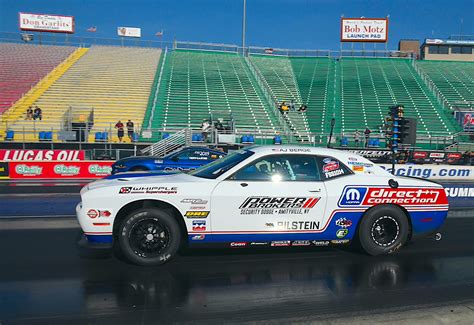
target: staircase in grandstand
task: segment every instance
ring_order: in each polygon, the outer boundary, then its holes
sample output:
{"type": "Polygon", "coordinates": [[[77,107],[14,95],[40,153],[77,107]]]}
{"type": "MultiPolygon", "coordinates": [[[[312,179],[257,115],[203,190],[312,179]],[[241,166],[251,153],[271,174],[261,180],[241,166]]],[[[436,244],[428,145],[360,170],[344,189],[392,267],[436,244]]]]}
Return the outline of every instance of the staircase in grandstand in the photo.
{"type": "Polygon", "coordinates": [[[183,147],[192,145],[192,130],[188,128],[179,131],[141,150],[141,153],[147,155],[161,157],[179,150],[183,147]]]}

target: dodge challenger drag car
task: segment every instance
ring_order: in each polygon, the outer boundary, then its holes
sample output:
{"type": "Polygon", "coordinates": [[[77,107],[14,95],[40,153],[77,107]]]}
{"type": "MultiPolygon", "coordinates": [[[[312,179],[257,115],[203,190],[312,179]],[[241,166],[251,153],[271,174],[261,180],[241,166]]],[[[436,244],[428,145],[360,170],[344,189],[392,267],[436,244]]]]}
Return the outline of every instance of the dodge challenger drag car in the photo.
{"type": "Polygon", "coordinates": [[[129,171],[168,171],[172,172],[177,171],[188,172],[213,161],[226,155],[224,152],[213,150],[206,147],[189,147],[174,153],[170,154],[164,157],[142,156],[137,156],[124,158],[117,161],[112,165],[112,174],[129,171]]]}
{"type": "Polygon", "coordinates": [[[442,186],[432,182],[406,177],[395,177],[366,159],[349,152],[327,149],[290,146],[264,146],[240,150],[186,174],[182,173],[156,176],[133,177],[123,173],[90,183],[81,190],[81,201],[76,207],[77,217],[84,233],[79,243],[80,247],[115,249],[132,262],[141,265],[156,265],[169,261],[182,245],[194,246],[216,244],[231,247],[325,246],[346,244],[355,241],[370,255],[392,253],[409,241],[435,233],[443,223],[448,213],[448,201],[442,186]]]}

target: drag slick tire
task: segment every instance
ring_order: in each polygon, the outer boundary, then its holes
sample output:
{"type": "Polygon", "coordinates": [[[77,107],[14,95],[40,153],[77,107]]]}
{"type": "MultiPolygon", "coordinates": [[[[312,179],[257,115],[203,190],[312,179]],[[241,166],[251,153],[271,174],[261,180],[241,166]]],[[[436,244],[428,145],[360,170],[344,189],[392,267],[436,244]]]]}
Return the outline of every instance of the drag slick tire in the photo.
{"type": "Polygon", "coordinates": [[[409,224],[406,216],[402,210],[398,207],[393,205],[380,205],[372,208],[364,214],[358,229],[358,237],[362,249],[370,255],[390,254],[398,250],[407,240],[409,232],[409,224]]]}
{"type": "Polygon", "coordinates": [[[118,241],[120,250],[126,259],[135,264],[145,266],[151,266],[163,264],[173,257],[176,253],[181,243],[181,235],[178,223],[168,212],[157,209],[151,208],[144,208],[130,213],[122,222],[118,230],[118,241]]]}

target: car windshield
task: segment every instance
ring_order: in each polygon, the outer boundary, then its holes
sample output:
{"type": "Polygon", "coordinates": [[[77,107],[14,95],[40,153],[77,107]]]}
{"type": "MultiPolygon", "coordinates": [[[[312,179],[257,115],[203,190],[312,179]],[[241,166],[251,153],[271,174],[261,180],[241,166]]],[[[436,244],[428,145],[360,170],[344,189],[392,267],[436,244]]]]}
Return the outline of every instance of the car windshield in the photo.
{"type": "Polygon", "coordinates": [[[203,178],[214,179],[218,177],[222,174],[254,154],[253,152],[246,150],[239,150],[223,158],[217,160],[209,164],[203,166],[189,173],[191,175],[203,178]]]}

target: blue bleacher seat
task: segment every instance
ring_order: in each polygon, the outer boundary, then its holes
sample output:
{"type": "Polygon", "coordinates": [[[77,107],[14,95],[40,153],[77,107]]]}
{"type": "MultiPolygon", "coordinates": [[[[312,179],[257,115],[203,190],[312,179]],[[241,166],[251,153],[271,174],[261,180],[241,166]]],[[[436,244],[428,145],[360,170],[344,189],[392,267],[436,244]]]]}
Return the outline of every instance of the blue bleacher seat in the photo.
{"type": "Polygon", "coordinates": [[[274,144],[282,144],[282,140],[280,136],[275,136],[274,139],[274,144]]]}
{"type": "Polygon", "coordinates": [[[44,141],[45,139],[45,133],[47,132],[43,131],[40,131],[39,134],[39,141],[44,141]]]}
{"type": "Polygon", "coordinates": [[[341,142],[341,146],[346,147],[349,145],[349,141],[347,137],[342,137],[341,142]]]}
{"type": "Polygon", "coordinates": [[[102,136],[102,132],[95,132],[95,142],[102,142],[103,140],[102,136]]]}
{"type": "Polygon", "coordinates": [[[7,130],[5,139],[6,141],[10,141],[14,140],[14,130],[7,130]]]}
{"type": "Polygon", "coordinates": [[[170,135],[169,133],[163,133],[162,138],[163,139],[165,139],[171,136],[170,135]]]}

